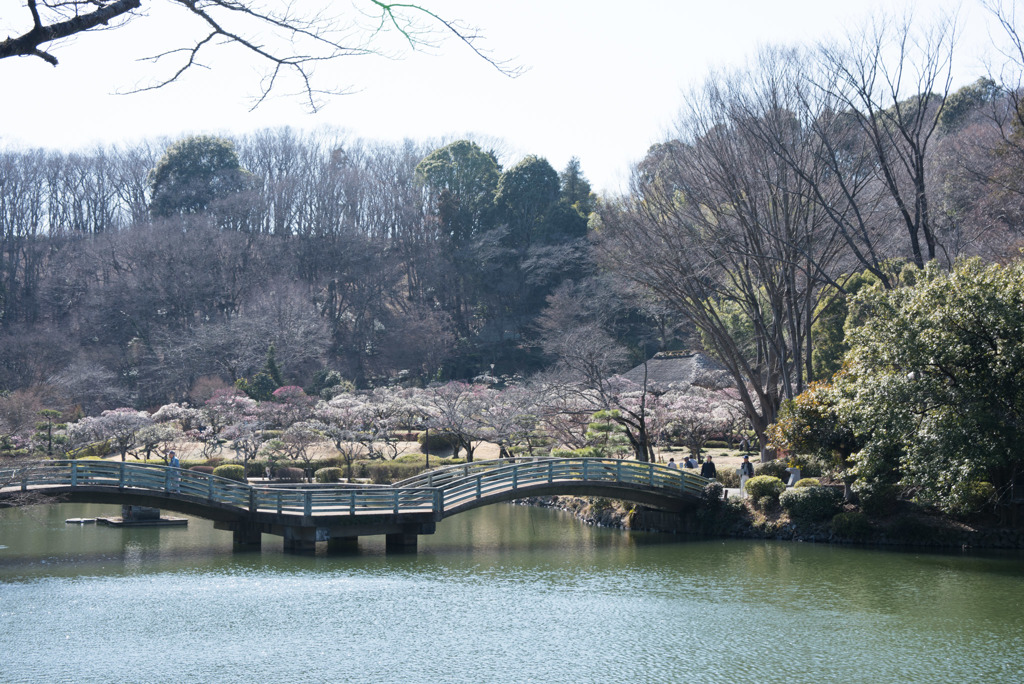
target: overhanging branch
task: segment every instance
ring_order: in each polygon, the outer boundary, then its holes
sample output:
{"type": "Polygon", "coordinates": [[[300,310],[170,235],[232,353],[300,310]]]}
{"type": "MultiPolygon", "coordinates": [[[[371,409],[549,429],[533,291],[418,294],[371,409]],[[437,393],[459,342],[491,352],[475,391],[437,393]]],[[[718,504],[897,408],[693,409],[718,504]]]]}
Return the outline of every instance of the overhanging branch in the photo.
{"type": "Polygon", "coordinates": [[[141,6],[141,0],[117,0],[108,4],[101,5],[92,12],[77,14],[69,19],[48,25],[43,24],[37,6],[37,0],[28,0],[28,7],[33,19],[33,28],[22,36],[6,39],[0,43],[0,59],[18,56],[36,56],[55,66],[59,63],[55,56],[39,48],[41,45],[72,36],[100,26],[108,25],[110,21],[127,14],[141,6]]]}

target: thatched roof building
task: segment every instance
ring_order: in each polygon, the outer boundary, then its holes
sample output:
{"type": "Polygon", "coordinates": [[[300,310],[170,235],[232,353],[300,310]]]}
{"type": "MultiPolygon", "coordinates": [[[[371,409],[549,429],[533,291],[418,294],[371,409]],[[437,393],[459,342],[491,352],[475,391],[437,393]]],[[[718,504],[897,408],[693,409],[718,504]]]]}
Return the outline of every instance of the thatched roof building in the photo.
{"type": "MultiPolygon", "coordinates": [[[[693,351],[660,352],[646,362],[647,383],[695,385],[712,389],[719,389],[736,385],[729,372],[718,362],[702,353],[693,351]]],[[[645,365],[641,364],[625,373],[621,376],[639,384],[644,382],[645,365]]]]}

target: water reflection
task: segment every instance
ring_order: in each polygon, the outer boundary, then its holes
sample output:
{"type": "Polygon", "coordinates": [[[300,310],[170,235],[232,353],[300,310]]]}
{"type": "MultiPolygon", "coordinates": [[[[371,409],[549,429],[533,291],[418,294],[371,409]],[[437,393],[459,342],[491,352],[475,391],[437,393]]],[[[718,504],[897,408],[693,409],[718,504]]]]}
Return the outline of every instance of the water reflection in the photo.
{"type": "Polygon", "coordinates": [[[234,553],[229,535],[196,518],[185,528],[116,528],[64,524],[64,518],[117,514],[116,507],[66,506],[0,512],[0,592],[0,680],[25,682],[286,681],[434,682],[753,681],[1022,681],[1023,621],[1015,599],[1024,588],[1024,571],[1018,554],[966,555],[898,553],[824,546],[721,540],[696,542],[587,527],[553,511],[500,504],[444,520],[435,535],[422,537],[417,555],[387,556],[383,538],[364,538],[354,554],[295,556],[283,553],[280,538],[266,537],[262,551],[234,553]]]}

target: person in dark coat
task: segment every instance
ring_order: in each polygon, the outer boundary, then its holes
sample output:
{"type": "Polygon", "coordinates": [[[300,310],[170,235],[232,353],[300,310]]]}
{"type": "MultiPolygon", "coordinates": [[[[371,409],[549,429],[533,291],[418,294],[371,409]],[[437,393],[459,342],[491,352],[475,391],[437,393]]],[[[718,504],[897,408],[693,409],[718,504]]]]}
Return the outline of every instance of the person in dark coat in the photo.
{"type": "Polygon", "coordinates": [[[709,479],[716,479],[716,469],[711,456],[708,454],[701,468],[700,473],[701,477],[709,479]]]}
{"type": "Polygon", "coordinates": [[[754,476],[754,468],[747,455],[744,455],[739,469],[740,481],[740,488],[743,493],[743,497],[746,498],[747,496],[745,485],[748,479],[754,476]]]}

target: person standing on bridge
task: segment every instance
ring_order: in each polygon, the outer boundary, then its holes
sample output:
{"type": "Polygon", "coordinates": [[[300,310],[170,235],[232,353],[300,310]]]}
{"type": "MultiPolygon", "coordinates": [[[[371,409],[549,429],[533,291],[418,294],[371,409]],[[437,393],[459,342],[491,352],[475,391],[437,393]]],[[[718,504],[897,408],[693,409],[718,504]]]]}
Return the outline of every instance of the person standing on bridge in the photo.
{"type": "Polygon", "coordinates": [[[172,469],[170,475],[170,490],[176,492],[180,490],[180,462],[175,451],[171,450],[168,454],[169,458],[168,466],[172,469]]]}
{"type": "Polygon", "coordinates": [[[701,468],[700,473],[701,477],[709,479],[716,479],[716,468],[713,462],[710,453],[706,458],[701,468]]]}

